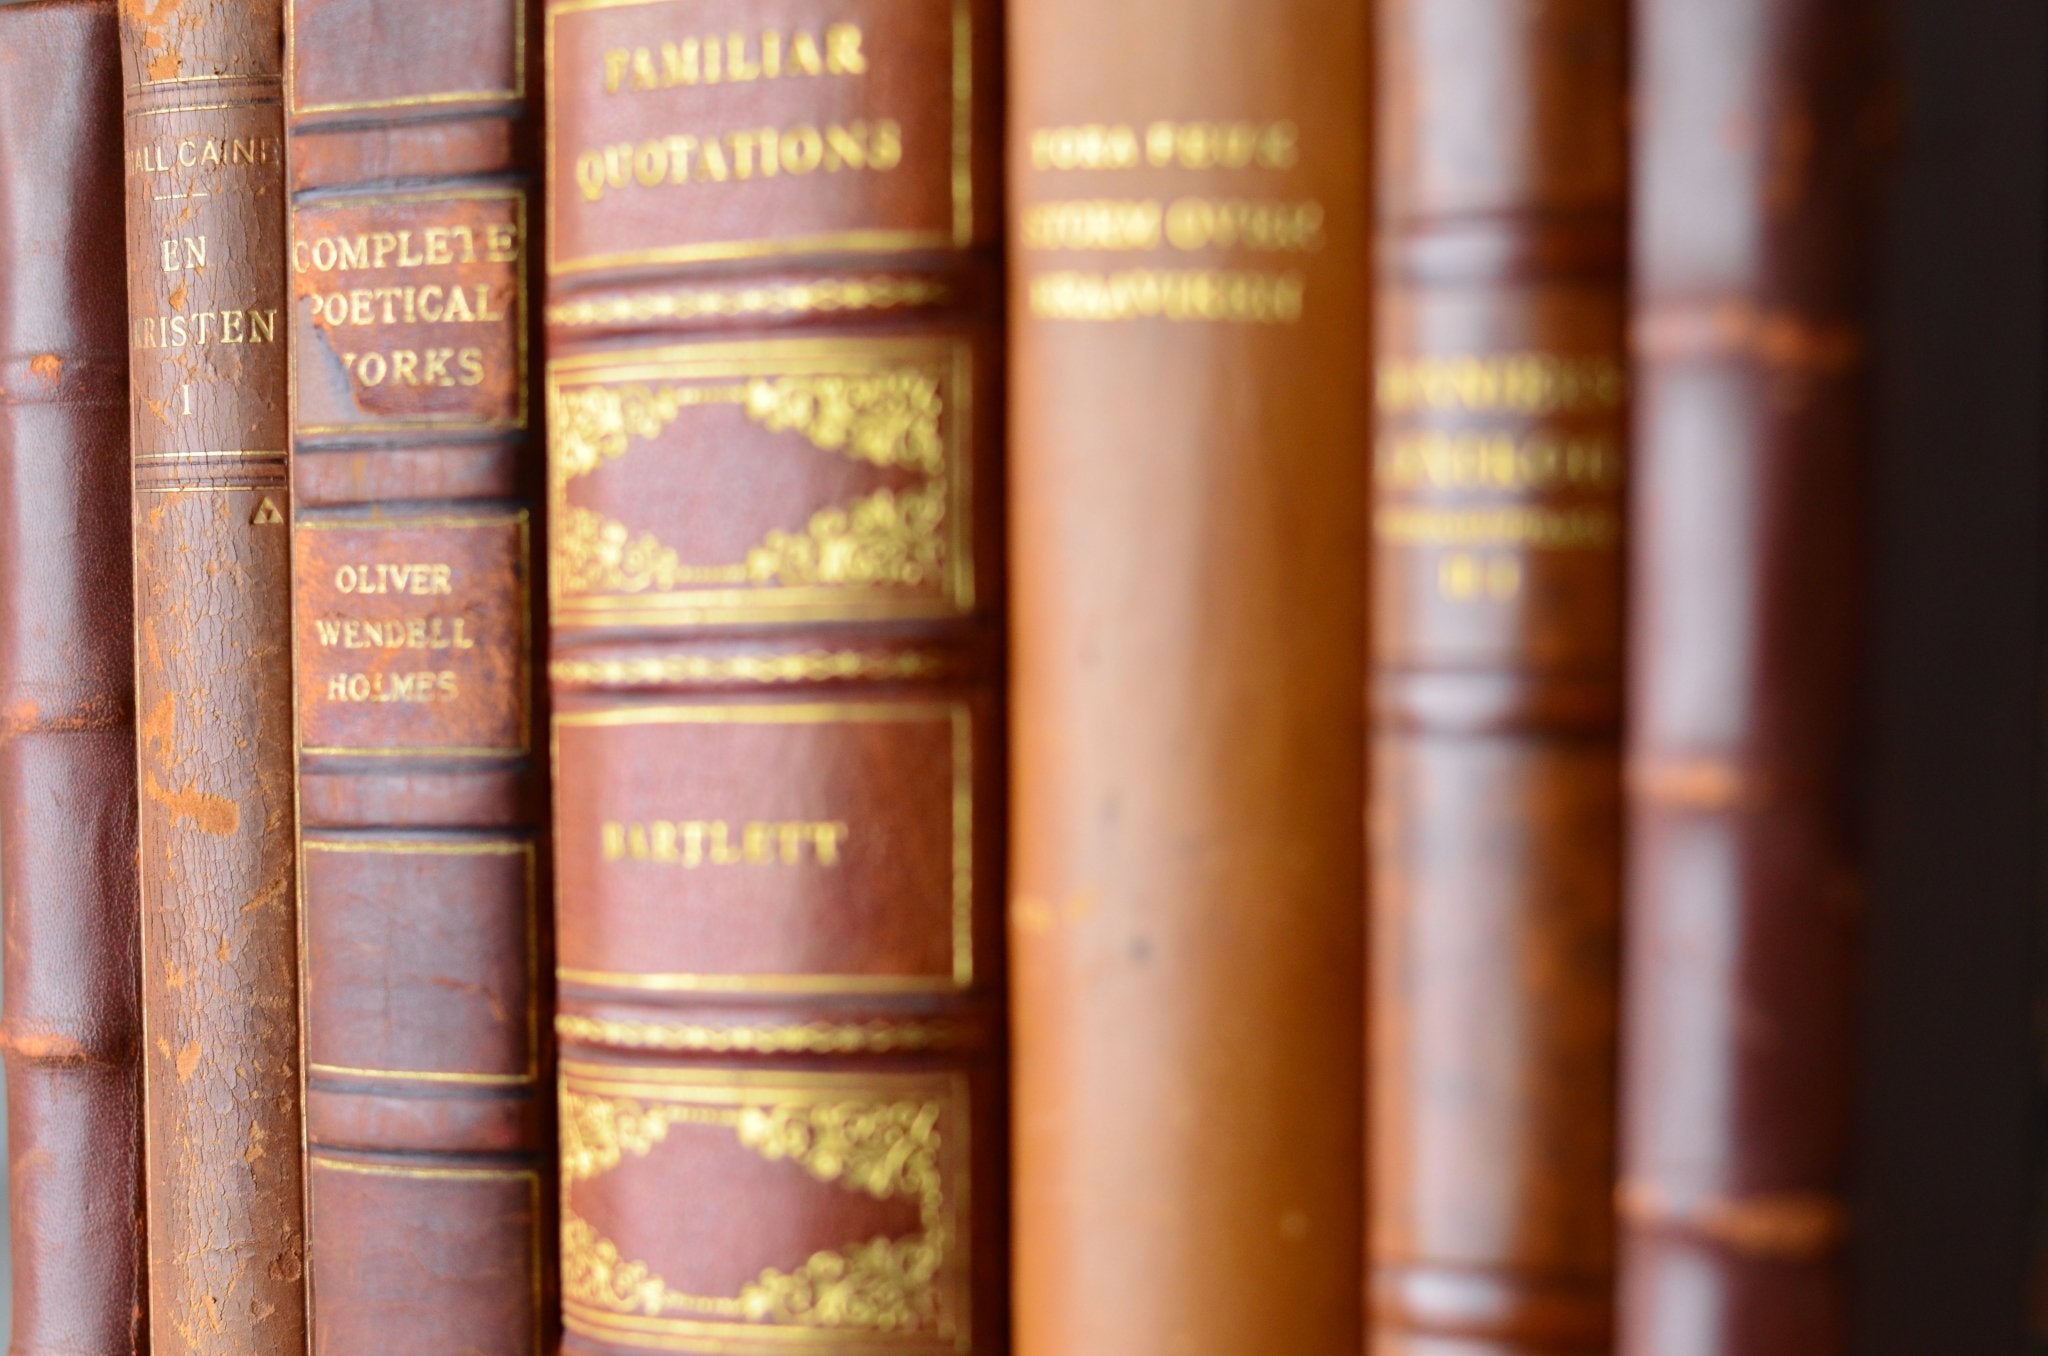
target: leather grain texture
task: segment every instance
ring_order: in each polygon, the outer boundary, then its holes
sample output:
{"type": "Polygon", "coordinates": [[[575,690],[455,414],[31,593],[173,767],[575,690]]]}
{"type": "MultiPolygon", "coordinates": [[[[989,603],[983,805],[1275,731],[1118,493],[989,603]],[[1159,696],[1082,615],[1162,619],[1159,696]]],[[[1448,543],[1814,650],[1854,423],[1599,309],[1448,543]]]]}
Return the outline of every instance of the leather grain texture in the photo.
{"type": "Polygon", "coordinates": [[[1626,5],[1618,0],[1389,0],[1380,7],[1380,233],[1373,548],[1370,1112],[1368,1116],[1372,1356],[1592,1356],[1610,1349],[1620,876],[1624,375],[1626,5]]]}
{"type": "Polygon", "coordinates": [[[275,0],[122,0],[119,13],[126,114],[126,208],[135,545],[135,649],[139,752],[146,1187],[152,1349],[165,1355],[299,1356],[305,1350],[303,1183],[288,528],[284,142],[281,103],[282,7],[275,0]]]}
{"type": "Polygon", "coordinates": [[[1000,282],[997,267],[1000,10],[989,0],[555,0],[547,6],[549,604],[559,993],[563,1351],[588,1356],[655,1351],[757,1356],[797,1349],[865,1356],[1005,1351],[1008,1324],[1001,1046],[1003,810],[1000,282]]]}
{"type": "Polygon", "coordinates": [[[532,550],[542,475],[528,364],[539,344],[527,280],[539,214],[531,196],[540,165],[538,5],[522,0],[291,0],[285,97],[290,150],[295,611],[305,1000],[312,1351],[318,1356],[535,1356],[553,1349],[549,989],[543,752],[535,744],[538,678],[532,550]]]}
{"type": "Polygon", "coordinates": [[[1368,7],[1352,0],[1199,0],[1153,5],[1037,0],[1012,8],[1013,475],[1015,748],[1012,893],[1017,1347],[1022,1356],[1283,1356],[1360,1351],[1366,458],[1368,7]]]}
{"type": "Polygon", "coordinates": [[[1865,858],[1855,830],[1858,720],[1867,578],[1864,539],[1871,431],[1866,402],[1869,270],[1891,115],[1880,13],[1859,3],[1650,0],[1639,9],[1634,248],[1636,393],[1628,821],[1628,939],[1619,1350],[1634,1356],[1831,1356],[1848,1351],[1847,1212],[1857,946],[1865,898],[1865,858]]]}
{"type": "Polygon", "coordinates": [[[132,1356],[147,1349],[142,1271],[140,1020],[125,291],[117,166],[122,154],[120,75],[113,0],[67,0],[0,8],[0,900],[4,900],[5,1007],[13,1356],[132,1356]]]}

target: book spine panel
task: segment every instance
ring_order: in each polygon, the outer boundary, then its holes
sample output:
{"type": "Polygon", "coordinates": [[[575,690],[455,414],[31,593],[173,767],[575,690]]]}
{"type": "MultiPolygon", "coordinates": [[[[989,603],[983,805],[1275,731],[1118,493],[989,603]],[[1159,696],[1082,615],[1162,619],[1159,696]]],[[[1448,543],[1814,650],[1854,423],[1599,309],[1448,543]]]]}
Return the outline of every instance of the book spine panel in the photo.
{"type": "Polygon", "coordinates": [[[1015,550],[1014,987],[1017,1344],[1021,1353],[1358,1352],[1361,1344],[1365,505],[1369,6],[1316,0],[1193,0],[1157,5],[1040,0],[1012,10],[1012,534],[1015,550]]]}
{"type": "Polygon", "coordinates": [[[526,278],[538,227],[529,192],[538,174],[536,8],[519,0],[454,0],[427,10],[380,0],[293,0],[288,11],[295,592],[313,1350],[319,1356],[385,1352],[396,1330],[421,1349],[537,1354],[550,1348],[551,1210],[542,1169],[553,1122],[547,1102],[546,858],[536,830],[546,795],[536,746],[532,544],[541,468],[527,368],[536,337],[526,278]]]}
{"type": "Polygon", "coordinates": [[[769,6],[658,0],[599,6],[559,0],[547,6],[549,555],[558,946],[564,1350],[583,1356],[632,1352],[765,1353],[821,1343],[845,1352],[998,1353],[1006,1347],[1001,1018],[1004,742],[1001,702],[1000,317],[995,252],[999,10],[987,0],[789,0],[769,6]]]}
{"type": "Polygon", "coordinates": [[[1619,1350],[1638,1356],[1719,1356],[1846,1352],[1851,1339],[1845,1266],[1858,923],[1864,908],[1866,860],[1855,827],[1859,680],[1867,587],[1864,535],[1870,425],[1866,405],[1870,265],[1890,120],[1881,16],[1855,3],[1689,5],[1653,0],[1640,9],[1633,338],[1636,378],[1628,825],[1628,932],[1619,1350]]]}
{"type": "Polygon", "coordinates": [[[123,153],[119,56],[113,0],[68,0],[0,10],[0,46],[16,69],[41,71],[46,79],[0,81],[0,850],[5,946],[4,1022],[11,1236],[12,1350],[16,1356],[132,1356],[147,1349],[144,1283],[134,688],[125,293],[102,282],[125,266],[117,165],[123,153]]]}
{"type": "Polygon", "coordinates": [[[135,613],[139,754],[146,1169],[152,1347],[167,1356],[220,1350],[297,1355],[306,1345],[290,650],[284,167],[280,4],[195,0],[174,8],[123,0],[119,13],[126,96],[126,196],[136,548],[135,613]]]}
{"type": "Polygon", "coordinates": [[[1381,7],[1381,193],[1373,527],[1372,836],[1371,1351],[1380,1356],[1603,1351],[1610,1340],[1620,839],[1625,200],[1625,6],[1614,0],[1506,7],[1481,0],[1396,0],[1381,7]]]}

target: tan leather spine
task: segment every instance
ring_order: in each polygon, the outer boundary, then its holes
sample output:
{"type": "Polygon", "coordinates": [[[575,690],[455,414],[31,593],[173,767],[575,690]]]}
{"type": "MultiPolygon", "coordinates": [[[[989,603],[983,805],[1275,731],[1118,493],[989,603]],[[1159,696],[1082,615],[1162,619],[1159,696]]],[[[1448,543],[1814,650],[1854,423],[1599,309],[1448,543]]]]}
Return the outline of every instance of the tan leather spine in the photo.
{"type": "Polygon", "coordinates": [[[1374,483],[1370,1204],[1372,1356],[1592,1356],[1610,1343],[1620,820],[1625,193],[1624,0],[1384,0],[1381,6],[1380,235],[1374,483]]]}
{"type": "Polygon", "coordinates": [[[136,552],[135,613],[139,753],[146,1168],[152,1346],[161,1355],[300,1356],[306,1346],[288,548],[284,141],[281,107],[281,0],[121,0],[120,25],[126,95],[126,186],[136,552]]]}
{"type": "Polygon", "coordinates": [[[460,1352],[532,1356],[551,1350],[552,1193],[545,1184],[552,1115],[547,1030],[544,755],[536,743],[532,548],[541,477],[538,419],[527,374],[540,318],[528,295],[540,154],[538,5],[527,0],[288,0],[286,106],[290,136],[295,626],[298,707],[312,1349],[316,1356],[460,1352]]]}
{"type": "Polygon", "coordinates": [[[1003,868],[1001,305],[997,264],[1001,9],[987,0],[548,0],[546,49],[549,602],[560,1041],[563,1351],[588,1356],[636,1353],[999,1356],[1007,1344],[1000,897],[1003,868]]]}
{"type": "Polygon", "coordinates": [[[1628,936],[1619,1351],[1632,1356],[1842,1356],[1851,1340],[1845,1263],[1857,949],[1866,865],[1855,824],[1860,670],[1868,573],[1863,536],[1871,434],[1866,399],[1870,271],[1890,113],[1880,9],[1854,0],[1647,0],[1639,7],[1633,330],[1636,378],[1628,825],[1628,936]]]}
{"type": "Polygon", "coordinates": [[[1012,9],[1013,477],[1015,712],[1013,946],[1017,1341],[1020,1356],[1291,1356],[1360,1350],[1365,490],[1367,7],[1358,0],[1197,0],[1157,5],[1025,0],[1012,9]]]}
{"type": "Polygon", "coordinates": [[[64,0],[0,8],[0,889],[5,911],[5,1022],[12,1306],[11,1356],[133,1356],[147,1349],[142,1281],[141,1138],[131,561],[125,293],[116,285],[125,255],[120,213],[121,85],[113,0],[64,0]]]}

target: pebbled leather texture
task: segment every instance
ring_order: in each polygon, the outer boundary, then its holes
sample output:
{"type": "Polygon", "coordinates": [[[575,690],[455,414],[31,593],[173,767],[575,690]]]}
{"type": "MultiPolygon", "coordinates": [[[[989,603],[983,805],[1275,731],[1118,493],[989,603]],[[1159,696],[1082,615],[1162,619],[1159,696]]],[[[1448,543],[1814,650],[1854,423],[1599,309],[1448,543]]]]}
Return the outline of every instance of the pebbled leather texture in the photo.
{"type": "Polygon", "coordinates": [[[1856,830],[1859,692],[1868,580],[1864,541],[1871,432],[1866,389],[1871,260],[1892,117],[1882,15],[1852,0],[1699,5],[1652,0],[1639,8],[1634,247],[1636,393],[1628,824],[1629,851],[1619,1353],[1635,1356],[1841,1356],[1851,1343],[1845,1264],[1858,944],[1867,860],[1856,830]]]}
{"type": "Polygon", "coordinates": [[[147,1349],[143,1290],[135,771],[123,244],[116,168],[122,154],[118,55],[113,0],[65,0],[0,8],[0,896],[5,908],[5,1012],[12,1283],[12,1356],[132,1356],[147,1349]]]}
{"type": "Polygon", "coordinates": [[[288,529],[284,146],[281,105],[282,7],[278,0],[121,0],[120,13],[126,108],[126,198],[136,541],[135,612],[140,808],[145,1109],[152,1348],[162,1356],[302,1356],[306,1342],[288,529]]]}
{"type": "Polygon", "coordinates": [[[1194,0],[1157,4],[1025,0],[1013,6],[1011,111],[1015,720],[1013,946],[1017,1341],[1021,1356],[1289,1356],[1360,1351],[1364,757],[1364,560],[1369,8],[1362,0],[1194,0]]]}
{"type": "Polygon", "coordinates": [[[579,1356],[803,1350],[1001,1356],[1008,1330],[999,903],[1003,876],[1001,309],[997,251],[1001,8],[989,0],[647,0],[605,6],[549,3],[548,213],[549,600],[559,985],[563,1350],[579,1356]]]}
{"type": "Polygon", "coordinates": [[[1615,1089],[1619,958],[1625,381],[1626,5],[1619,0],[1388,0],[1380,6],[1380,226],[1373,547],[1370,1109],[1370,1352],[1375,1356],[1599,1356],[1611,1343],[1615,1089]]]}
{"type": "Polygon", "coordinates": [[[527,288],[539,228],[538,0],[296,0],[291,8],[286,93],[292,196],[294,570],[307,1076],[311,1331],[313,1356],[539,1356],[554,1349],[551,1035],[545,775],[536,635],[540,409],[527,364],[538,351],[538,313],[527,288]]]}

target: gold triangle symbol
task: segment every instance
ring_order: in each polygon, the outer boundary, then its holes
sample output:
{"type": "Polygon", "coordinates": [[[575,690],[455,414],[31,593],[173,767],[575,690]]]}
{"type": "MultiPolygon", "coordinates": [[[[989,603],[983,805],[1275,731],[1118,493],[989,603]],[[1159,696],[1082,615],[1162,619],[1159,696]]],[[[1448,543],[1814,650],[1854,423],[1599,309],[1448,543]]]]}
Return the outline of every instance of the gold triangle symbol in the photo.
{"type": "Polygon", "coordinates": [[[250,520],[251,525],[274,525],[283,523],[283,516],[272,498],[265,496],[255,509],[250,520]]]}

